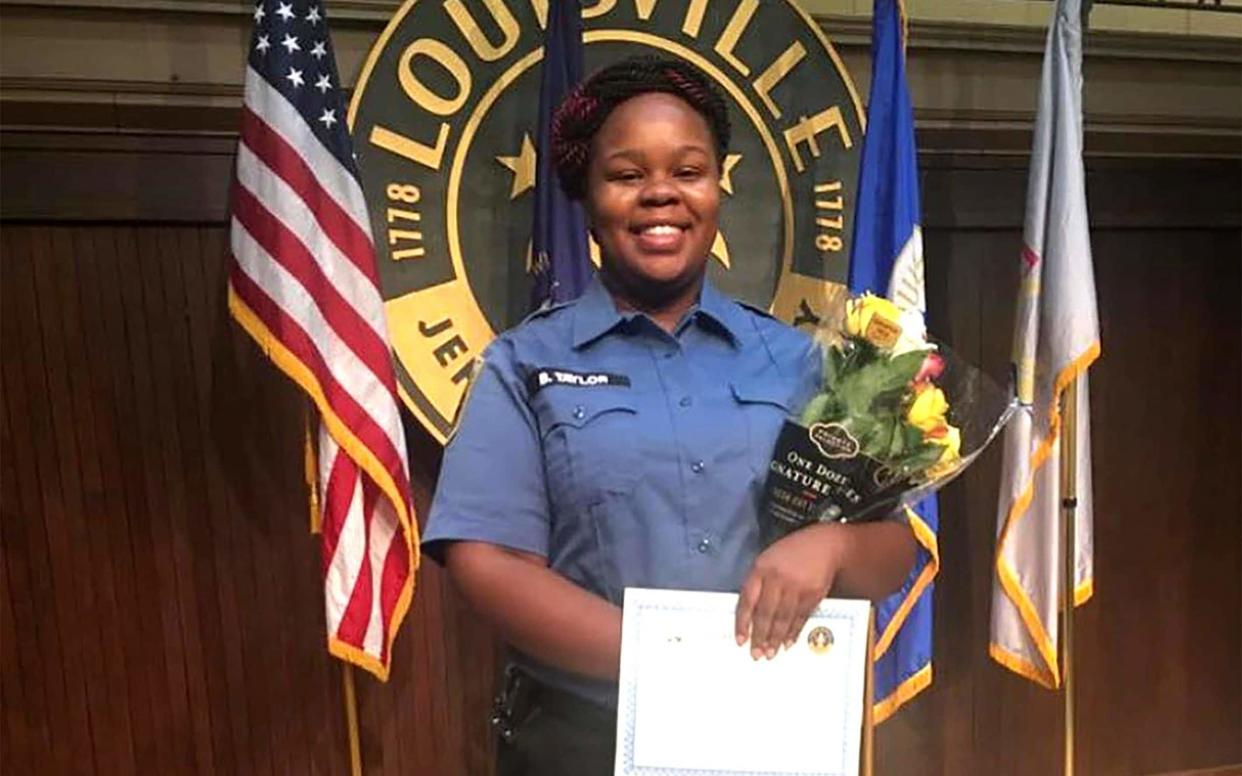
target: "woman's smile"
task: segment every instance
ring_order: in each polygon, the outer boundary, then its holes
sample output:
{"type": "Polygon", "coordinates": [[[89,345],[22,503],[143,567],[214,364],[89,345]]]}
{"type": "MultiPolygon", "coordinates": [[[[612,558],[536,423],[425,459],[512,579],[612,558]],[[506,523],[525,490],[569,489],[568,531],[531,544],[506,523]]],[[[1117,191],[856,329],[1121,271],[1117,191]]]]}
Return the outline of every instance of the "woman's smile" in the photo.
{"type": "Polygon", "coordinates": [[[683,250],[688,226],[664,221],[655,221],[636,225],[630,230],[635,234],[638,247],[640,251],[653,254],[676,253],[683,250]]]}

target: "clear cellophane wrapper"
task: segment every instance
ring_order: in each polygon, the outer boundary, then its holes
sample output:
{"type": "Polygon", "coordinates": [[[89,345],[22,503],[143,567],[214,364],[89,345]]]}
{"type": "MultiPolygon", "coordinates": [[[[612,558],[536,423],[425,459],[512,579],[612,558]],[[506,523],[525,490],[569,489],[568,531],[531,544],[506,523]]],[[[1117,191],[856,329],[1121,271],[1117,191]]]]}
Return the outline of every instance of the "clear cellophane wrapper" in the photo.
{"type": "Polygon", "coordinates": [[[881,519],[915,503],[949,483],[971,464],[1004,426],[1016,406],[1011,393],[945,345],[926,335],[919,312],[901,311],[886,301],[869,295],[847,300],[835,315],[821,323],[817,335],[823,357],[822,379],[815,395],[785,422],[774,448],[760,506],[760,525],[767,544],[803,526],[823,522],[861,522],[881,519]]]}

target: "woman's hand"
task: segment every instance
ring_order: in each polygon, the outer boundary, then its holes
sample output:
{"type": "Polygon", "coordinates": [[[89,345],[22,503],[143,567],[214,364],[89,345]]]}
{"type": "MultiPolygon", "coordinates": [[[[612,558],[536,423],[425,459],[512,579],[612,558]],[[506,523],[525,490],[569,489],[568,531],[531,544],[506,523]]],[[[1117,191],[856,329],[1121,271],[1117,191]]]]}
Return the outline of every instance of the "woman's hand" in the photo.
{"type": "Polygon", "coordinates": [[[757,557],[751,572],[741,588],[735,621],[737,643],[742,646],[749,639],[752,658],[774,657],[781,646],[792,646],[811,613],[832,587],[837,576],[845,547],[843,526],[824,524],[803,528],[777,541],[757,557]]]}
{"type": "Polygon", "coordinates": [[[855,525],[825,523],[805,527],[777,541],[758,556],[750,574],[742,586],[735,618],[736,636],[739,646],[750,640],[752,658],[774,657],[780,646],[792,646],[817,604],[829,593],[880,600],[898,589],[909,573],[915,559],[916,545],[910,527],[901,521],[888,520],[855,525]]]}

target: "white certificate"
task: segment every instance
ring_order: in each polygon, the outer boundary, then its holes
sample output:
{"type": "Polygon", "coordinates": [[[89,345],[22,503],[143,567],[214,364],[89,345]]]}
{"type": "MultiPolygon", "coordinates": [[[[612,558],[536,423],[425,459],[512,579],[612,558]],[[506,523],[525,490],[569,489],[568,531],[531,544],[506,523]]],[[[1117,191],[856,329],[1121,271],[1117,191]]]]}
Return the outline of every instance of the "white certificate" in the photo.
{"type": "Polygon", "coordinates": [[[738,647],[734,634],[735,594],[629,588],[625,592],[615,771],[616,776],[740,775],[855,776],[859,770],[870,602],[858,600],[827,599],[815,610],[793,648],[781,650],[773,660],[751,660],[748,646],[738,647]]]}

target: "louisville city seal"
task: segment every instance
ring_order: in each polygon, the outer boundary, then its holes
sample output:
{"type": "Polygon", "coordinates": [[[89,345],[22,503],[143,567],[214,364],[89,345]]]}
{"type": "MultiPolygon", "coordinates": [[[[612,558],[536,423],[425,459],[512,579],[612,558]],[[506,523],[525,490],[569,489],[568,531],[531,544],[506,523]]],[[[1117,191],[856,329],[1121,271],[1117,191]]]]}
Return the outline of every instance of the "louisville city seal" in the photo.
{"type": "MultiPolygon", "coordinates": [[[[396,13],[367,57],[348,115],[370,212],[401,397],[432,436],[443,443],[450,433],[475,360],[497,332],[518,323],[528,311],[532,193],[535,182],[535,137],[546,0],[408,0],[396,13]]],[[[704,70],[727,98],[734,128],[733,142],[723,166],[720,234],[712,248],[711,279],[727,293],[769,310],[787,322],[810,327],[844,291],[862,132],[862,110],[851,80],[820,26],[787,0],[586,0],[583,9],[586,72],[637,53],[681,58],[704,70]]]]}

